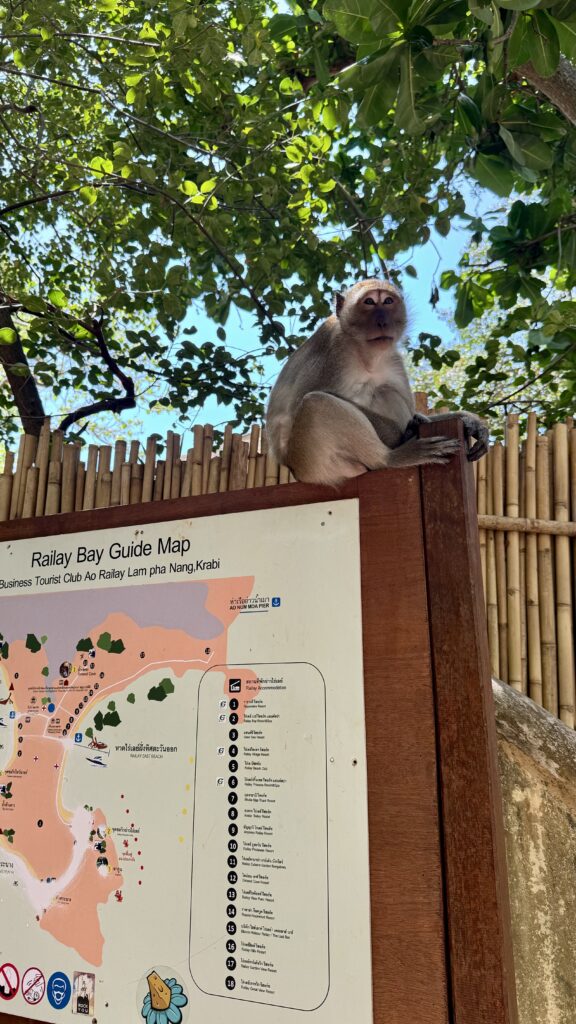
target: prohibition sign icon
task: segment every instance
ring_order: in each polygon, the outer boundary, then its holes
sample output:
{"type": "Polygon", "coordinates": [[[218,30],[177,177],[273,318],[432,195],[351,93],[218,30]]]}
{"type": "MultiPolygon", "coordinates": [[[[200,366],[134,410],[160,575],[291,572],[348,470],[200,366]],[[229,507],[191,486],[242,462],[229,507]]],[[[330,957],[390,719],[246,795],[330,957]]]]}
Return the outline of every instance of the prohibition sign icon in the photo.
{"type": "Polygon", "coordinates": [[[19,984],[19,974],[15,966],[7,961],[0,968],[0,997],[6,1000],[10,1000],[14,998],[17,993],[19,984]]]}
{"type": "Polygon", "coordinates": [[[23,975],[21,987],[23,997],[28,1004],[34,1005],[40,1002],[44,995],[46,986],[44,974],[37,967],[29,967],[23,975]]]}

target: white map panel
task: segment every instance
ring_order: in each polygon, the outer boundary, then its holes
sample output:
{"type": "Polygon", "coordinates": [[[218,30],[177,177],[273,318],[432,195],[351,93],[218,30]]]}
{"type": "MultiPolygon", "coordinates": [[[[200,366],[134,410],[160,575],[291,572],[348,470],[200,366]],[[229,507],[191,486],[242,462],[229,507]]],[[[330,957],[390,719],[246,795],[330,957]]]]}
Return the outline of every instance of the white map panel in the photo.
{"type": "Polygon", "coordinates": [[[73,1013],[100,1022],[162,1024],[283,1024],[306,1016],[319,1024],[371,1024],[370,920],[361,623],[358,503],[346,501],[2,543],[0,547],[0,1011],[54,1023],[73,1013]]]}

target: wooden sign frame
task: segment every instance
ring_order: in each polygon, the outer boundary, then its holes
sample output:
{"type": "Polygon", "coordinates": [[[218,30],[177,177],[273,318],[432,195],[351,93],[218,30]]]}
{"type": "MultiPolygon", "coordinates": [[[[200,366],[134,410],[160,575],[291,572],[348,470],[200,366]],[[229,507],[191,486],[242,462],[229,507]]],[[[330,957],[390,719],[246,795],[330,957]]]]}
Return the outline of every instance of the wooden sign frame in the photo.
{"type": "MultiPolygon", "coordinates": [[[[462,452],[445,466],[367,473],[337,489],[295,484],[62,515],[0,524],[0,541],[34,537],[354,498],[359,500],[369,819],[374,1024],[516,1024],[517,1018],[501,800],[496,758],[496,739],[481,578],[472,471],[462,452]]],[[[453,419],[425,430],[462,437],[462,426],[453,419]]],[[[1,1024],[24,1024],[25,1018],[0,1011],[1,1024]]]]}

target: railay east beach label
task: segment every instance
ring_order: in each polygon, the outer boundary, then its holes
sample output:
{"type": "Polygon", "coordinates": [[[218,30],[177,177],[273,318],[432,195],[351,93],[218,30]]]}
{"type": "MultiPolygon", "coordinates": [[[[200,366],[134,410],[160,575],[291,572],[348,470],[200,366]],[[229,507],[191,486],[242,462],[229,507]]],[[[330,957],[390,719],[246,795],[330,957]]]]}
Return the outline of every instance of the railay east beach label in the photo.
{"type": "Polygon", "coordinates": [[[368,1024],[372,1021],[368,855],[358,522],[357,501],[348,501],[5,542],[0,545],[0,904],[0,1011],[49,1022],[62,1020],[62,1010],[109,1022],[271,1024],[300,1019],[303,1010],[321,1024],[368,1024]]]}

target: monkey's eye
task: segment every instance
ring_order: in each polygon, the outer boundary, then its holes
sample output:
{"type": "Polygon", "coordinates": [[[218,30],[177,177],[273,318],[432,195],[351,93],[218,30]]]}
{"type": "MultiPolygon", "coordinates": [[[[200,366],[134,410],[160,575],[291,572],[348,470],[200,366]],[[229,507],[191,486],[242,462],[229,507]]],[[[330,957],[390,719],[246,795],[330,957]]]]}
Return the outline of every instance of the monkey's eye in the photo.
{"type": "Polygon", "coordinates": [[[374,305],[376,304],[372,298],[371,297],[367,297],[364,301],[364,304],[374,305]]]}
{"type": "Polygon", "coordinates": [[[384,304],[392,304],[394,300],[393,299],[393,298],[389,296],[384,299],[384,304]]]}

